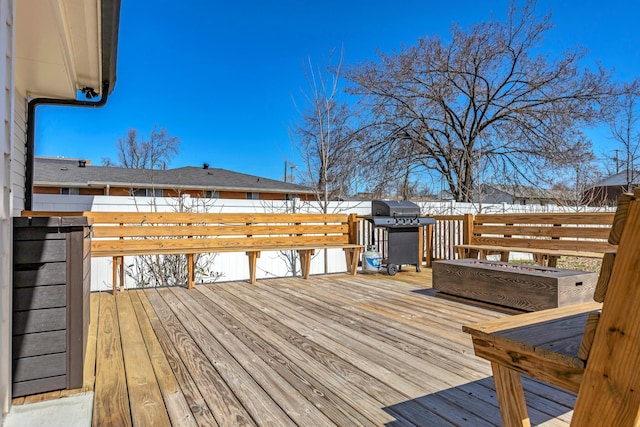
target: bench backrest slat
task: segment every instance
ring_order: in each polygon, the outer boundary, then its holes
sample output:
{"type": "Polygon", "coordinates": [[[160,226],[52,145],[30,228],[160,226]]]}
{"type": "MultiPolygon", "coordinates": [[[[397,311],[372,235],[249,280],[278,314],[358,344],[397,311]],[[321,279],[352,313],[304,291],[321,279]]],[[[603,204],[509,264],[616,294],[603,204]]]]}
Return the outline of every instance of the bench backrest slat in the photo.
{"type": "Polygon", "coordinates": [[[115,225],[93,224],[93,238],[131,237],[175,237],[198,236],[230,236],[251,235],[255,236],[264,235],[287,234],[337,234],[346,235],[349,230],[347,224],[307,225],[248,225],[131,225],[115,225]]]}
{"type": "Polygon", "coordinates": [[[521,213],[517,214],[478,214],[473,218],[469,243],[477,245],[489,245],[499,247],[508,247],[557,250],[598,253],[614,252],[616,247],[608,242],[615,213],[521,213]]]}
{"type": "Polygon", "coordinates": [[[577,238],[590,239],[607,240],[609,236],[610,228],[605,226],[596,227],[556,226],[542,226],[534,224],[513,226],[509,225],[474,225],[473,233],[477,235],[491,235],[524,236],[554,238],[577,238]]]}
{"type": "Polygon", "coordinates": [[[168,212],[84,212],[85,216],[92,217],[96,223],[105,224],[143,224],[147,223],[158,224],[232,224],[265,223],[334,223],[346,222],[347,215],[343,214],[297,214],[277,213],[273,214],[267,213],[192,213],[168,212]]]}
{"type": "Polygon", "coordinates": [[[473,243],[481,245],[489,245],[498,247],[521,248],[526,248],[546,250],[558,250],[606,253],[615,250],[615,247],[606,242],[581,240],[556,240],[546,239],[497,237],[479,236],[474,239],[473,243]]]}
{"type": "Polygon", "coordinates": [[[580,213],[527,213],[505,214],[479,214],[474,217],[474,222],[478,224],[486,224],[490,223],[503,224],[565,224],[585,225],[594,224],[610,225],[612,224],[615,213],[611,212],[582,212],[580,213]]]}
{"type": "Polygon", "coordinates": [[[343,235],[331,236],[320,235],[316,236],[311,235],[307,236],[287,236],[228,238],[183,238],[133,239],[119,240],[115,239],[101,240],[93,240],[92,245],[92,255],[96,256],[104,253],[148,251],[152,252],[157,250],[169,252],[173,250],[189,252],[215,252],[215,249],[246,248],[245,250],[260,248],[291,246],[338,244],[348,244],[348,239],[343,235]]]}

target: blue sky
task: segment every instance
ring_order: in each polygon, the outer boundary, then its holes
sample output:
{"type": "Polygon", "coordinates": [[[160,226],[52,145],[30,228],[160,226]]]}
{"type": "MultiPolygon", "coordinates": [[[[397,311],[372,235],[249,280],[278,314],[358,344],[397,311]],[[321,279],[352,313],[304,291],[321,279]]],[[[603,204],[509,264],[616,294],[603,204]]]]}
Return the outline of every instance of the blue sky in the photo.
{"type": "MultiPolygon", "coordinates": [[[[308,58],[320,65],[332,49],[344,47],[344,64],[348,66],[375,57],[376,48],[386,53],[413,43],[423,35],[438,35],[445,39],[453,22],[463,27],[492,18],[504,19],[508,4],[507,0],[371,0],[277,1],[243,0],[227,1],[195,0],[122,0],[116,88],[104,108],[94,109],[38,106],[36,155],[88,159],[98,165],[104,157],[116,160],[116,142],[133,127],[146,137],[155,124],[182,140],[181,152],[169,167],[203,164],[281,180],[285,160],[295,160],[295,151],[287,132],[298,116],[291,97],[298,98],[305,86],[304,63],[308,58]]],[[[590,50],[585,66],[593,66],[596,60],[607,67],[616,69],[616,78],[629,81],[640,74],[640,33],[636,28],[640,15],[640,3],[634,0],[539,0],[537,9],[540,14],[552,12],[555,28],[546,34],[543,48],[553,55],[579,45],[590,50]]],[[[605,133],[593,132],[596,154],[609,152],[614,148],[605,133]]]]}

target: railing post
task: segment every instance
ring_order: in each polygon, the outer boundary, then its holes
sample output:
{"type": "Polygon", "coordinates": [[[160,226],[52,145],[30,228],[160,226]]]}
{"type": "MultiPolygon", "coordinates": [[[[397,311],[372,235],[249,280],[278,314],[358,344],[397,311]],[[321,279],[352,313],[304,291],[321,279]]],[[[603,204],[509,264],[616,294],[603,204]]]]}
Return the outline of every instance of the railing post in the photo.
{"type": "Polygon", "coordinates": [[[429,224],[425,227],[426,231],[426,267],[431,269],[433,258],[433,228],[434,230],[433,224],[429,224]]]}
{"type": "Polygon", "coordinates": [[[349,241],[350,244],[358,244],[358,221],[357,214],[353,213],[348,215],[348,219],[349,241]]]}
{"type": "Polygon", "coordinates": [[[470,244],[472,239],[471,239],[473,232],[473,223],[474,215],[472,214],[464,214],[463,225],[463,244],[470,244]]]}

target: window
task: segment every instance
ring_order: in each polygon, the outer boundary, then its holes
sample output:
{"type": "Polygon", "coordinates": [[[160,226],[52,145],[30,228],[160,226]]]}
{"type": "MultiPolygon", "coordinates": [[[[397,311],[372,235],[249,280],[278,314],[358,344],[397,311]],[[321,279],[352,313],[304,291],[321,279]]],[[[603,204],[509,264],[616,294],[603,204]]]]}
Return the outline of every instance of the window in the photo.
{"type": "Polygon", "coordinates": [[[259,193],[255,192],[247,192],[246,198],[249,200],[259,200],[259,193]]]}
{"type": "Polygon", "coordinates": [[[219,191],[205,191],[205,198],[220,198],[220,196],[219,191]]]}
{"type": "Polygon", "coordinates": [[[139,197],[163,197],[163,190],[161,189],[145,188],[135,188],[130,191],[132,196],[139,197]]]}
{"type": "Polygon", "coordinates": [[[60,189],[60,194],[67,195],[79,195],[79,188],[64,188],[64,187],[60,189]]]}

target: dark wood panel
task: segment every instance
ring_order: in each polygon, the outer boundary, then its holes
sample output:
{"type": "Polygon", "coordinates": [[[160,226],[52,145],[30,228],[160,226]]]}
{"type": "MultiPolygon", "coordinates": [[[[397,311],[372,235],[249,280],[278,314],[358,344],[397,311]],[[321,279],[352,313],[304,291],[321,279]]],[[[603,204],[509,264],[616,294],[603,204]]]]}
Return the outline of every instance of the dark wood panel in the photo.
{"type": "Polygon", "coordinates": [[[67,380],[65,375],[45,378],[34,380],[18,382],[14,382],[12,385],[12,397],[17,397],[31,395],[42,392],[42,390],[60,390],[65,388],[67,380]]]}
{"type": "Polygon", "coordinates": [[[16,335],[30,333],[50,331],[66,329],[66,308],[53,308],[27,311],[14,312],[13,319],[13,334],[16,335]]]}
{"type": "Polygon", "coordinates": [[[51,228],[43,227],[26,227],[22,228],[15,228],[14,241],[24,241],[47,240],[65,240],[67,231],[65,228],[59,228],[55,227],[51,228]]]}
{"type": "Polygon", "coordinates": [[[54,285],[50,286],[27,287],[15,289],[13,301],[15,311],[31,310],[49,308],[65,307],[67,303],[66,285],[54,285]]]}
{"type": "Polygon", "coordinates": [[[13,362],[13,372],[12,377],[14,382],[24,381],[48,377],[66,375],[66,353],[57,353],[53,354],[16,359],[13,362]]]}
{"type": "Polygon", "coordinates": [[[62,240],[25,241],[14,241],[14,264],[29,264],[51,262],[62,262],[66,260],[66,239],[62,240]]]}
{"type": "Polygon", "coordinates": [[[15,335],[12,338],[12,350],[13,358],[18,358],[64,352],[66,349],[66,337],[67,335],[64,329],[59,331],[55,331],[29,334],[15,335]]]}
{"type": "Polygon", "coordinates": [[[13,280],[14,288],[63,284],[66,282],[66,262],[52,262],[48,263],[31,264],[15,266],[13,280]]]}

